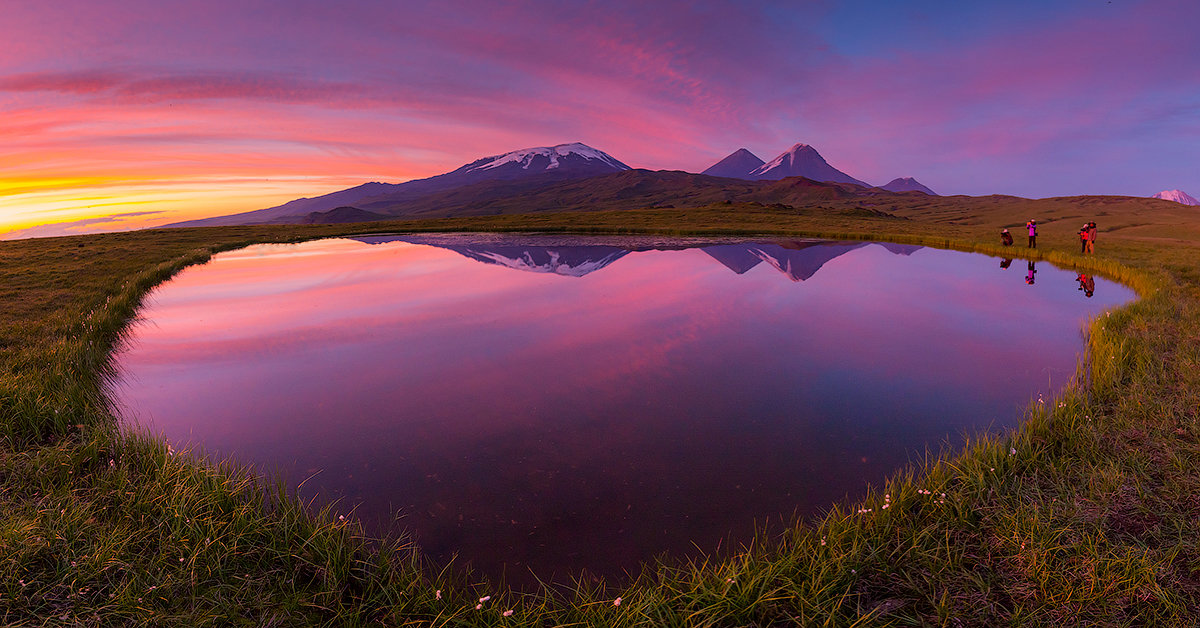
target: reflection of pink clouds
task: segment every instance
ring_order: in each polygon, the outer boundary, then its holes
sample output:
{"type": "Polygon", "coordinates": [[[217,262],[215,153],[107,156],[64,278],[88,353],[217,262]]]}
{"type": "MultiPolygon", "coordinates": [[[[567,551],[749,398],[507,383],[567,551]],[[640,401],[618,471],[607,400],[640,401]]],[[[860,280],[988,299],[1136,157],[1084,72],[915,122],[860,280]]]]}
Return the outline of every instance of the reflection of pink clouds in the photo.
{"type": "MultiPolygon", "coordinates": [[[[719,314],[718,308],[698,308],[694,314],[681,317],[687,295],[702,293],[695,274],[644,275],[636,261],[607,268],[586,282],[549,276],[536,281],[507,269],[471,263],[453,285],[443,281],[444,261],[462,262],[456,254],[434,248],[408,245],[369,247],[351,243],[322,247],[321,252],[342,252],[337,267],[320,255],[291,255],[270,263],[257,259],[258,251],[218,260],[178,279],[170,292],[180,298],[153,298],[150,316],[158,325],[141,331],[140,364],[171,363],[173,356],[188,355],[198,361],[225,361],[227,355],[301,353],[311,344],[340,345],[386,342],[397,346],[454,344],[456,337],[486,335],[499,321],[523,321],[519,326],[530,331],[529,340],[511,348],[504,361],[528,364],[549,363],[555,355],[586,355],[608,367],[594,371],[555,374],[573,379],[575,387],[605,387],[646,370],[669,368],[671,351],[692,342],[714,324],[706,318],[719,314]],[[612,294],[600,303],[593,296],[542,303],[544,297],[531,294],[549,280],[569,292],[585,287],[588,294],[612,294]],[[633,345],[622,340],[633,337],[647,340],[633,345]],[[604,327],[593,326],[596,319],[605,320],[604,327]],[[378,336],[380,329],[388,330],[386,339],[378,336]],[[437,274],[425,274],[423,263],[437,274]],[[298,282],[279,277],[302,277],[298,282]],[[238,284],[251,288],[229,290],[238,284]]],[[[471,376],[474,385],[490,390],[502,389],[509,374],[485,369],[471,376]]],[[[711,263],[696,268],[709,273],[723,271],[711,263]]]]}

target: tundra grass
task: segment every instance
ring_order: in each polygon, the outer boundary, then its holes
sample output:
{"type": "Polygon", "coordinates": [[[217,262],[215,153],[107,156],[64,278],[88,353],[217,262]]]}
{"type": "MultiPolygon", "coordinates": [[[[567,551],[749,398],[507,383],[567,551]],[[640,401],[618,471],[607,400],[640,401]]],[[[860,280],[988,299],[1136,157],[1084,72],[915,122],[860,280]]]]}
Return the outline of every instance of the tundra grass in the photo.
{"type": "Polygon", "coordinates": [[[1192,625],[1200,614],[1200,258],[1200,231],[1180,216],[1156,216],[1135,201],[960,199],[959,206],[773,208],[755,206],[520,216],[326,227],[224,228],[153,231],[0,243],[0,625],[778,626],[783,625],[1192,625]],[[962,453],[901,471],[855,503],[833,504],[825,517],[770,534],[729,555],[650,563],[631,583],[584,583],[521,595],[452,565],[433,565],[403,538],[366,539],[356,521],[297,503],[282,486],[230,463],[201,464],[153,439],[121,431],[103,392],[113,352],[145,292],[189,264],[201,263],[216,252],[253,243],[387,230],[456,230],[462,229],[874,238],[1045,260],[1110,276],[1135,287],[1142,300],[1088,323],[1088,351],[1075,380],[1052,399],[1030,405],[1024,425],[1008,434],[976,438],[962,453]],[[1135,227],[1101,234],[1098,256],[1079,257],[1068,220],[1083,210],[1135,227]],[[997,231],[1027,213],[1045,222],[1039,250],[997,246],[997,231]]]}

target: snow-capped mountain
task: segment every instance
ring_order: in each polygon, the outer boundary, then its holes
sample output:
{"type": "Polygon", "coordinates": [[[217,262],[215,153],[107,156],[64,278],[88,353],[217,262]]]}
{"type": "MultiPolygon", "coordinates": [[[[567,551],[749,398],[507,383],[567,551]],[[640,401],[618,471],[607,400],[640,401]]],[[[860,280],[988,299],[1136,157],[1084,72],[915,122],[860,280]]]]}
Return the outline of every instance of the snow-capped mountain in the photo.
{"type": "Polygon", "coordinates": [[[816,181],[848,183],[870,187],[869,185],[829,165],[813,147],[801,143],[797,143],[774,159],[753,170],[743,178],[754,180],[776,180],[794,176],[802,176],[816,181]]]}
{"type": "Polygon", "coordinates": [[[401,202],[469,185],[494,181],[511,181],[536,176],[557,180],[579,179],[629,170],[628,166],[604,152],[581,143],[577,142],[547,147],[526,148],[476,160],[448,173],[398,184],[370,183],[313,198],[298,199],[276,207],[230,215],[165,225],[171,227],[238,225],[299,222],[316,212],[324,212],[344,206],[363,207],[377,201],[401,202]]]}
{"type": "Polygon", "coordinates": [[[481,159],[464,166],[453,172],[464,174],[492,170],[512,164],[526,171],[539,171],[571,168],[576,169],[585,168],[598,170],[600,174],[630,169],[630,167],[612,157],[606,153],[581,143],[576,142],[548,147],[539,147],[523,149],[481,159]]]}
{"type": "Polygon", "coordinates": [[[1200,206],[1200,201],[1180,190],[1177,189],[1173,190],[1166,190],[1152,196],[1155,198],[1176,202],[1184,205],[1195,206],[1200,206]]]}
{"type": "Polygon", "coordinates": [[[930,189],[911,177],[904,177],[895,179],[880,188],[886,190],[893,192],[918,191],[931,196],[937,196],[937,194],[930,189]]]}
{"type": "Polygon", "coordinates": [[[745,148],[739,148],[738,150],[706,169],[701,174],[720,177],[745,179],[749,177],[749,173],[763,165],[764,161],[745,148]]]}

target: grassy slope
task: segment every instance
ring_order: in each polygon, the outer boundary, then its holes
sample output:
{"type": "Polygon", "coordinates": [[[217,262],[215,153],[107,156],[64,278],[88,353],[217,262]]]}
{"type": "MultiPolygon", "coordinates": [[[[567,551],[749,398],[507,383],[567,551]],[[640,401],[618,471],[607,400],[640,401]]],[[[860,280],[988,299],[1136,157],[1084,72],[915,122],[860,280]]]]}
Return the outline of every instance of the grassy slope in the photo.
{"type": "Polygon", "coordinates": [[[996,252],[997,231],[1036,216],[1043,225],[1037,257],[1090,265],[1137,286],[1144,300],[1092,325],[1090,386],[1074,386],[1046,407],[1033,407],[1025,427],[1004,440],[980,442],[964,456],[897,477],[859,504],[836,507],[820,525],[796,530],[722,562],[652,567],[621,594],[590,589],[522,597],[427,564],[399,540],[367,548],[353,523],[305,512],[277,490],[230,467],[200,468],[172,455],[151,439],[118,436],[99,389],[111,349],[144,291],[188,263],[203,261],[209,253],[251,242],[381,230],[379,225],[191,229],[0,243],[0,624],[293,625],[299,624],[492,625],[789,625],[795,622],[842,624],[1189,623],[1200,611],[1200,444],[1200,221],[1189,208],[1166,202],[1100,197],[1035,201],[995,198],[830,201],[820,209],[784,210],[748,205],[676,210],[521,216],[416,223],[407,227],[690,233],[734,233],[854,235],[996,252]],[[1096,258],[1076,257],[1075,230],[1088,218],[1101,227],[1096,258]]]}

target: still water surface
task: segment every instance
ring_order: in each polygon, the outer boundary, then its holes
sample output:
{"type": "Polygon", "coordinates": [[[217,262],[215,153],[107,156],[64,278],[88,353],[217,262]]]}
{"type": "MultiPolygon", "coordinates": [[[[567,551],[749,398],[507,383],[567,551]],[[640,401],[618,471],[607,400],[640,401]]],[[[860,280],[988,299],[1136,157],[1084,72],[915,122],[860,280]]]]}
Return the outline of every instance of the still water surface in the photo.
{"type": "Polygon", "coordinates": [[[432,236],[330,239],[297,245],[263,245],[218,255],[207,265],[188,269],[152,293],[119,363],[121,376],[113,391],[130,421],[160,434],[177,448],[191,445],[284,474],[302,493],[356,511],[370,530],[382,530],[396,519],[435,560],[455,555],[491,576],[503,573],[518,585],[536,575],[561,580],[581,570],[613,577],[664,551],[684,555],[748,539],[757,524],[817,513],[931,450],[970,434],[1014,427],[1028,401],[1063,385],[1074,372],[1084,320],[1135,297],[1126,287],[1049,266],[912,246],[838,242],[701,242],[500,236],[432,236]]]}

